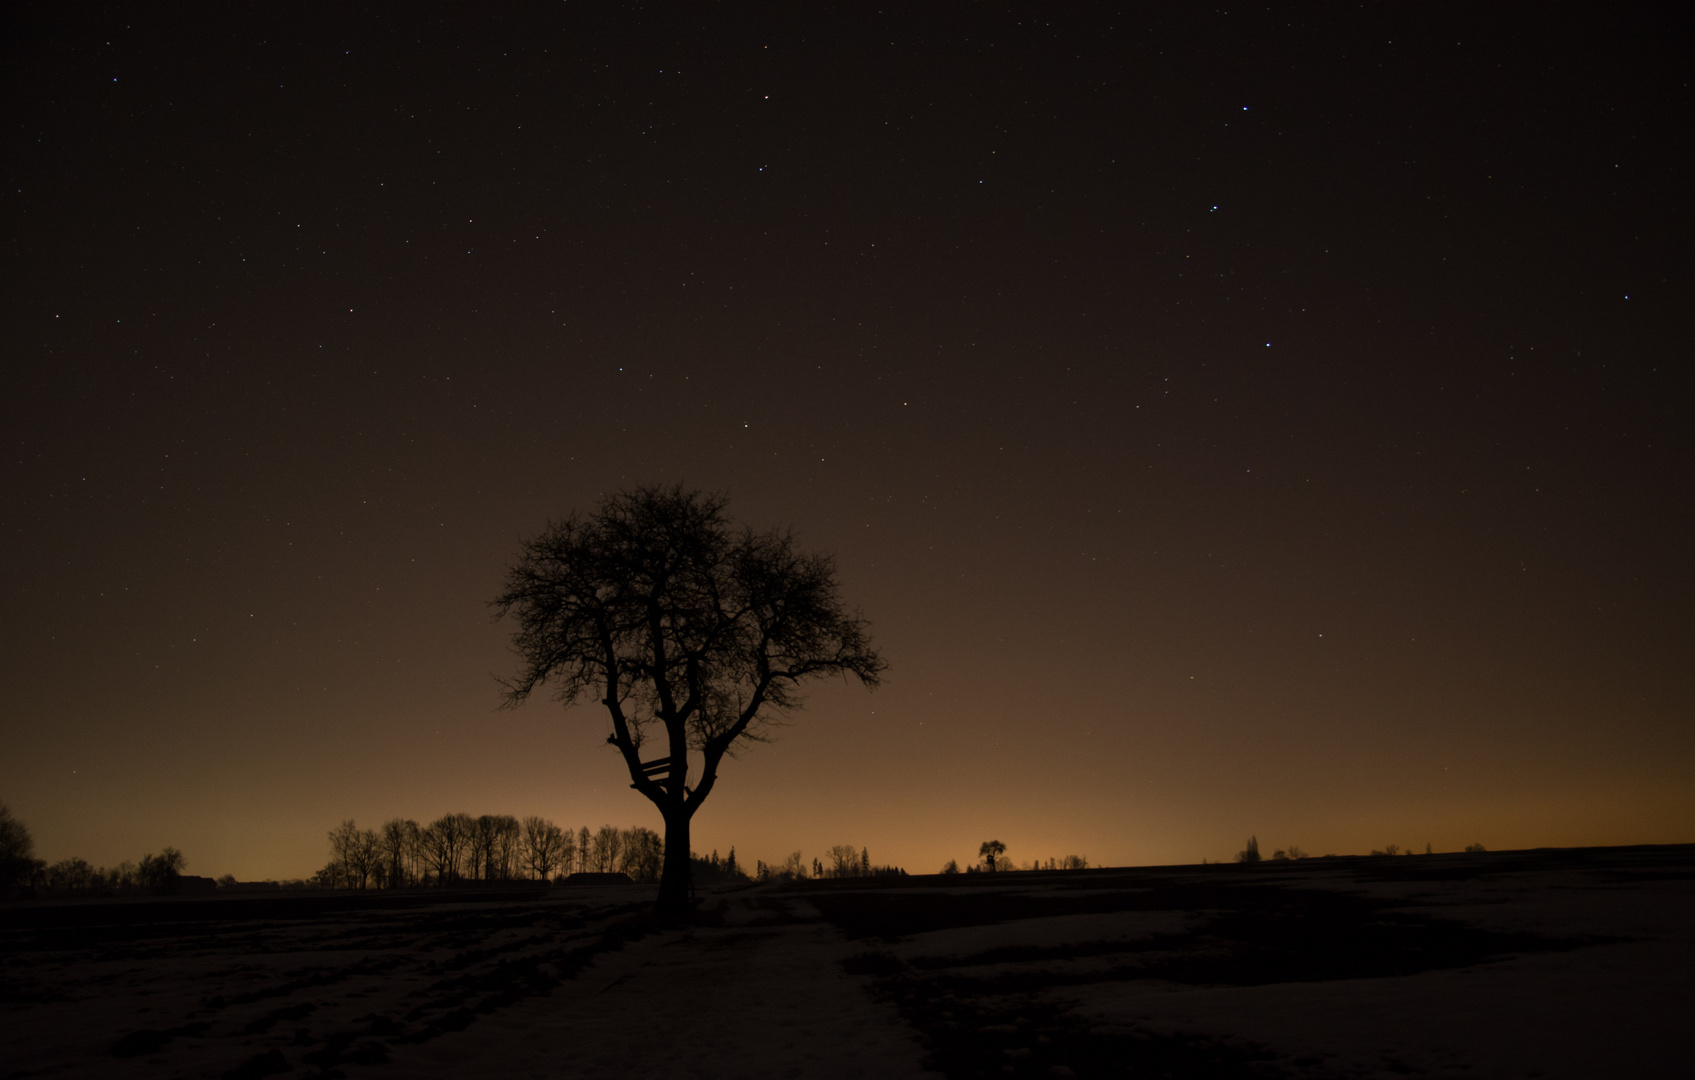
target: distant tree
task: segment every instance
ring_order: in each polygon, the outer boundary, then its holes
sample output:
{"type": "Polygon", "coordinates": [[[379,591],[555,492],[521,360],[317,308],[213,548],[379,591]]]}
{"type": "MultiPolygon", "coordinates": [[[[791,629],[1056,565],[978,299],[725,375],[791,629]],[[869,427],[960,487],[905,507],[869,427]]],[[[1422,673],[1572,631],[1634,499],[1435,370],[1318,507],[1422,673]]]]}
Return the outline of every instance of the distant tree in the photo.
{"type": "Polygon", "coordinates": [[[358,836],[357,865],[361,873],[360,888],[380,887],[385,877],[381,853],[381,836],[375,829],[362,829],[358,836]]]}
{"type": "Polygon", "coordinates": [[[944,874],[959,874],[960,870],[957,861],[950,859],[941,872],[944,874]]]}
{"type": "Polygon", "coordinates": [[[656,883],[660,880],[663,869],[664,845],[662,838],[652,830],[639,826],[626,830],[620,838],[619,868],[638,883],[656,883]]]}
{"type": "Polygon", "coordinates": [[[516,818],[510,815],[494,815],[484,814],[474,819],[468,832],[466,875],[477,880],[494,881],[510,879],[514,874],[517,864],[521,827],[516,818]]]}
{"type": "Polygon", "coordinates": [[[694,854],[691,859],[695,883],[703,885],[716,884],[738,884],[746,882],[748,878],[737,861],[728,856],[721,858],[715,850],[710,856],[704,857],[694,854]]]}
{"type": "Polygon", "coordinates": [[[463,813],[450,813],[442,816],[423,830],[422,844],[426,857],[427,871],[438,886],[452,885],[460,879],[476,820],[463,813]]]}
{"type": "Polygon", "coordinates": [[[497,830],[493,847],[494,869],[498,880],[511,880],[517,877],[520,871],[522,838],[521,823],[512,815],[499,815],[497,819],[497,830]]]}
{"type": "Polygon", "coordinates": [[[1290,845],[1287,851],[1287,855],[1290,860],[1298,860],[1306,858],[1307,854],[1297,845],[1290,845]]]}
{"type": "Polygon", "coordinates": [[[610,716],[610,735],[636,790],[655,804],[665,823],[666,862],[656,905],[663,916],[680,919],[689,913],[690,821],[715,786],[723,759],[745,743],[764,741],[780,718],[801,706],[800,686],[816,678],[848,674],[875,688],[886,665],[870,644],[866,623],[842,608],[833,564],[827,557],[803,554],[789,532],[734,531],[724,514],[724,499],[679,487],[645,487],[609,497],[590,515],[573,515],[526,542],[494,607],[517,620],[514,642],[524,669],[506,684],[506,702],[514,707],[547,682],[566,707],[584,698],[601,702],[610,716]],[[692,787],[688,783],[690,752],[700,755],[701,769],[692,787]],[[641,751],[654,742],[659,755],[644,763],[641,751]]]}
{"type": "Polygon", "coordinates": [[[1242,864],[1254,864],[1262,861],[1257,841],[1257,836],[1250,838],[1244,850],[1237,854],[1236,861],[1242,864]]]}
{"type": "Polygon", "coordinates": [[[561,862],[567,858],[567,834],[551,821],[535,816],[528,816],[522,821],[523,859],[525,868],[530,877],[540,880],[548,880],[561,862]]]}
{"type": "Polygon", "coordinates": [[[331,847],[331,862],[318,876],[322,887],[336,888],[365,889],[370,880],[377,854],[377,839],[374,833],[360,830],[352,819],[348,819],[328,834],[331,847]]]}
{"type": "Polygon", "coordinates": [[[1081,870],[1088,868],[1088,862],[1085,857],[1077,855],[1066,855],[1059,863],[1059,869],[1070,870],[1081,870]]]}
{"type": "Polygon", "coordinates": [[[399,888],[412,883],[414,875],[409,865],[409,853],[418,829],[416,822],[405,819],[394,818],[384,823],[378,834],[378,859],[382,867],[385,888],[399,888]]]}
{"type": "Polygon", "coordinates": [[[157,855],[148,854],[142,858],[136,875],[140,887],[152,892],[162,894],[173,892],[187,862],[182,853],[173,847],[166,847],[157,855]]]}
{"type": "Polygon", "coordinates": [[[788,880],[800,880],[806,877],[806,868],[801,852],[795,851],[787,857],[778,872],[783,877],[788,880]]]}
{"type": "Polygon", "coordinates": [[[1003,868],[1000,861],[1006,850],[1006,845],[998,840],[989,840],[980,845],[979,856],[986,871],[993,872],[1003,868]]]}
{"type": "Polygon", "coordinates": [[[825,871],[828,877],[842,878],[859,876],[860,862],[859,853],[849,845],[835,845],[826,852],[826,857],[829,861],[825,871]]]}
{"type": "Polygon", "coordinates": [[[581,826],[577,834],[576,841],[576,856],[577,860],[576,869],[580,872],[589,872],[590,866],[592,839],[592,835],[587,826],[581,826]]]}
{"type": "Polygon", "coordinates": [[[1466,853],[1478,854],[1487,852],[1485,846],[1480,843],[1468,844],[1464,849],[1466,853]]]}
{"type": "Polygon", "coordinates": [[[567,875],[575,868],[576,848],[576,834],[569,829],[560,829],[560,848],[557,863],[558,872],[567,875]]]}
{"type": "Polygon", "coordinates": [[[468,813],[460,812],[447,816],[453,823],[452,835],[454,839],[453,862],[455,880],[462,880],[476,877],[472,866],[473,846],[475,839],[476,819],[468,813]]]}
{"type": "Polygon", "coordinates": [[[41,866],[34,857],[33,838],[24,823],[16,818],[4,803],[0,803],[0,897],[6,896],[29,883],[41,866]]]}
{"type": "Polygon", "coordinates": [[[596,872],[605,873],[616,871],[622,844],[622,833],[616,826],[603,825],[594,836],[592,843],[592,869],[596,872]]]}
{"type": "Polygon", "coordinates": [[[452,868],[451,859],[455,841],[451,837],[452,824],[450,820],[451,815],[446,815],[422,827],[420,831],[419,848],[422,864],[421,882],[442,886],[449,883],[452,868]]]}
{"type": "Polygon", "coordinates": [[[490,875],[490,864],[496,831],[496,821],[493,816],[484,814],[474,818],[469,834],[465,876],[473,880],[486,880],[490,875]]]}
{"type": "Polygon", "coordinates": [[[99,873],[80,857],[74,857],[54,864],[46,869],[45,880],[47,887],[51,889],[75,892],[85,892],[94,890],[99,879],[99,873]]]}
{"type": "Polygon", "coordinates": [[[348,819],[329,834],[332,852],[332,860],[337,868],[335,887],[348,888],[362,887],[366,869],[363,865],[360,831],[353,820],[348,819]]]}
{"type": "Polygon", "coordinates": [[[860,855],[859,868],[860,876],[870,876],[872,870],[867,847],[862,847],[860,855]]]}
{"type": "Polygon", "coordinates": [[[407,879],[410,884],[422,885],[427,882],[429,871],[429,861],[428,846],[424,828],[412,819],[405,819],[407,879]]]}

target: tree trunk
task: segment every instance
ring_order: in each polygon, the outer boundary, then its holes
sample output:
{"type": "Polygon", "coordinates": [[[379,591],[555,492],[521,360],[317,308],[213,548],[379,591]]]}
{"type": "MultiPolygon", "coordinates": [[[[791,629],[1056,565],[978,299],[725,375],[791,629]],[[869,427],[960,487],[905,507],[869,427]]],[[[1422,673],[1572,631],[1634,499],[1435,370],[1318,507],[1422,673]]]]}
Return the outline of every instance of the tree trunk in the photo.
{"type": "Polygon", "coordinates": [[[692,911],[690,899],[692,868],[690,858],[690,814],[686,807],[679,806],[664,815],[666,829],[664,859],[656,912],[661,919],[671,922],[686,922],[692,911]]]}

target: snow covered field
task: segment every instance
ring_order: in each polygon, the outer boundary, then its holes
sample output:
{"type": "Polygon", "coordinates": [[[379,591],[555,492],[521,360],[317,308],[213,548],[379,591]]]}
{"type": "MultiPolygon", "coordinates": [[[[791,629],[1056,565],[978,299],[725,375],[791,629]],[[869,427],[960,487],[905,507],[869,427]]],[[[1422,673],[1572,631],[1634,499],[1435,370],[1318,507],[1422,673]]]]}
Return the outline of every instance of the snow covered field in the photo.
{"type": "Polygon", "coordinates": [[[644,918],[651,891],[642,887],[521,889],[501,894],[347,894],[14,904],[0,908],[0,1078],[141,1076],[556,1077],[1255,1076],[1670,1077],[1695,999],[1695,846],[1307,860],[1297,863],[830,881],[706,894],[698,927],[656,930],[644,918]]]}

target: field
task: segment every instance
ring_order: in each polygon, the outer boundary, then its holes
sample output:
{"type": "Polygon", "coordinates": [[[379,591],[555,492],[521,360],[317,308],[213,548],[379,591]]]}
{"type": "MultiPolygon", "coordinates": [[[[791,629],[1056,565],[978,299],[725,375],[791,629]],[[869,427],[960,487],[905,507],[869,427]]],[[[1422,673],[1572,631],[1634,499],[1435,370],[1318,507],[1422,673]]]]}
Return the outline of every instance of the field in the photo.
{"type": "Polygon", "coordinates": [[[1695,998],[1695,846],[1304,860],[1293,863],[826,881],[705,893],[696,927],[656,929],[645,916],[650,889],[534,887],[472,893],[323,894],[18,903],[0,907],[0,1077],[557,1077],[1278,1076],[1671,1077],[1695,998]]]}

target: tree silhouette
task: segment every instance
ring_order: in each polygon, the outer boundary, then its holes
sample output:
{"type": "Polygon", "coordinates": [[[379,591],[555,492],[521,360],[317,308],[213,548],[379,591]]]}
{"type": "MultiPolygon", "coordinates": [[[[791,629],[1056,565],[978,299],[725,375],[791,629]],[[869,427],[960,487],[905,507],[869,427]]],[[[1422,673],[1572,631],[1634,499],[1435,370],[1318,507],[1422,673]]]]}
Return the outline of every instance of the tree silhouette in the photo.
{"type": "Polygon", "coordinates": [[[999,861],[1006,849],[1005,844],[997,840],[990,840],[985,842],[980,846],[979,855],[983,860],[985,871],[993,872],[999,869],[999,861]]]}
{"type": "Polygon", "coordinates": [[[13,816],[9,809],[4,803],[0,803],[0,898],[13,890],[28,883],[39,867],[39,863],[33,858],[34,848],[33,838],[24,823],[13,816]]]}
{"type": "Polygon", "coordinates": [[[148,854],[143,857],[136,875],[139,884],[150,891],[162,894],[174,892],[179,878],[186,865],[186,860],[183,854],[175,848],[166,846],[159,855],[148,854]]]}
{"type": "Polygon", "coordinates": [[[826,857],[829,861],[825,871],[829,877],[842,878],[859,876],[860,864],[859,854],[849,845],[835,845],[826,852],[826,857]]]}
{"type": "Polygon", "coordinates": [[[593,871],[600,873],[610,873],[619,869],[619,858],[623,844],[623,833],[615,826],[608,824],[601,827],[593,837],[591,862],[593,871]]]}
{"type": "Polygon", "coordinates": [[[492,603],[500,616],[515,616],[514,643],[523,671],[504,684],[506,704],[515,707],[546,682],[566,707],[585,699],[600,701],[610,715],[610,734],[636,789],[656,805],[665,823],[665,857],[657,908],[669,919],[687,915],[691,817],[714,789],[723,759],[742,743],[767,739],[772,725],[801,704],[800,684],[816,677],[850,674],[874,688],[886,664],[871,646],[865,622],[843,610],[830,558],[801,553],[789,532],[734,531],[724,514],[724,499],[679,487],[645,487],[609,497],[592,513],[553,523],[524,545],[518,562],[508,569],[505,591],[492,603]],[[700,755],[700,772],[690,786],[690,752],[700,755]],[[643,762],[642,751],[650,745],[659,752],[643,762]]]}
{"type": "Polygon", "coordinates": [[[573,851],[572,835],[549,820],[534,816],[527,816],[522,821],[524,862],[531,876],[540,880],[548,880],[556,867],[563,863],[569,865],[573,851]]]}
{"type": "Polygon", "coordinates": [[[415,821],[397,818],[385,822],[379,834],[379,850],[384,880],[388,888],[397,888],[408,884],[414,873],[408,865],[410,854],[417,848],[419,828],[415,821]]]}

